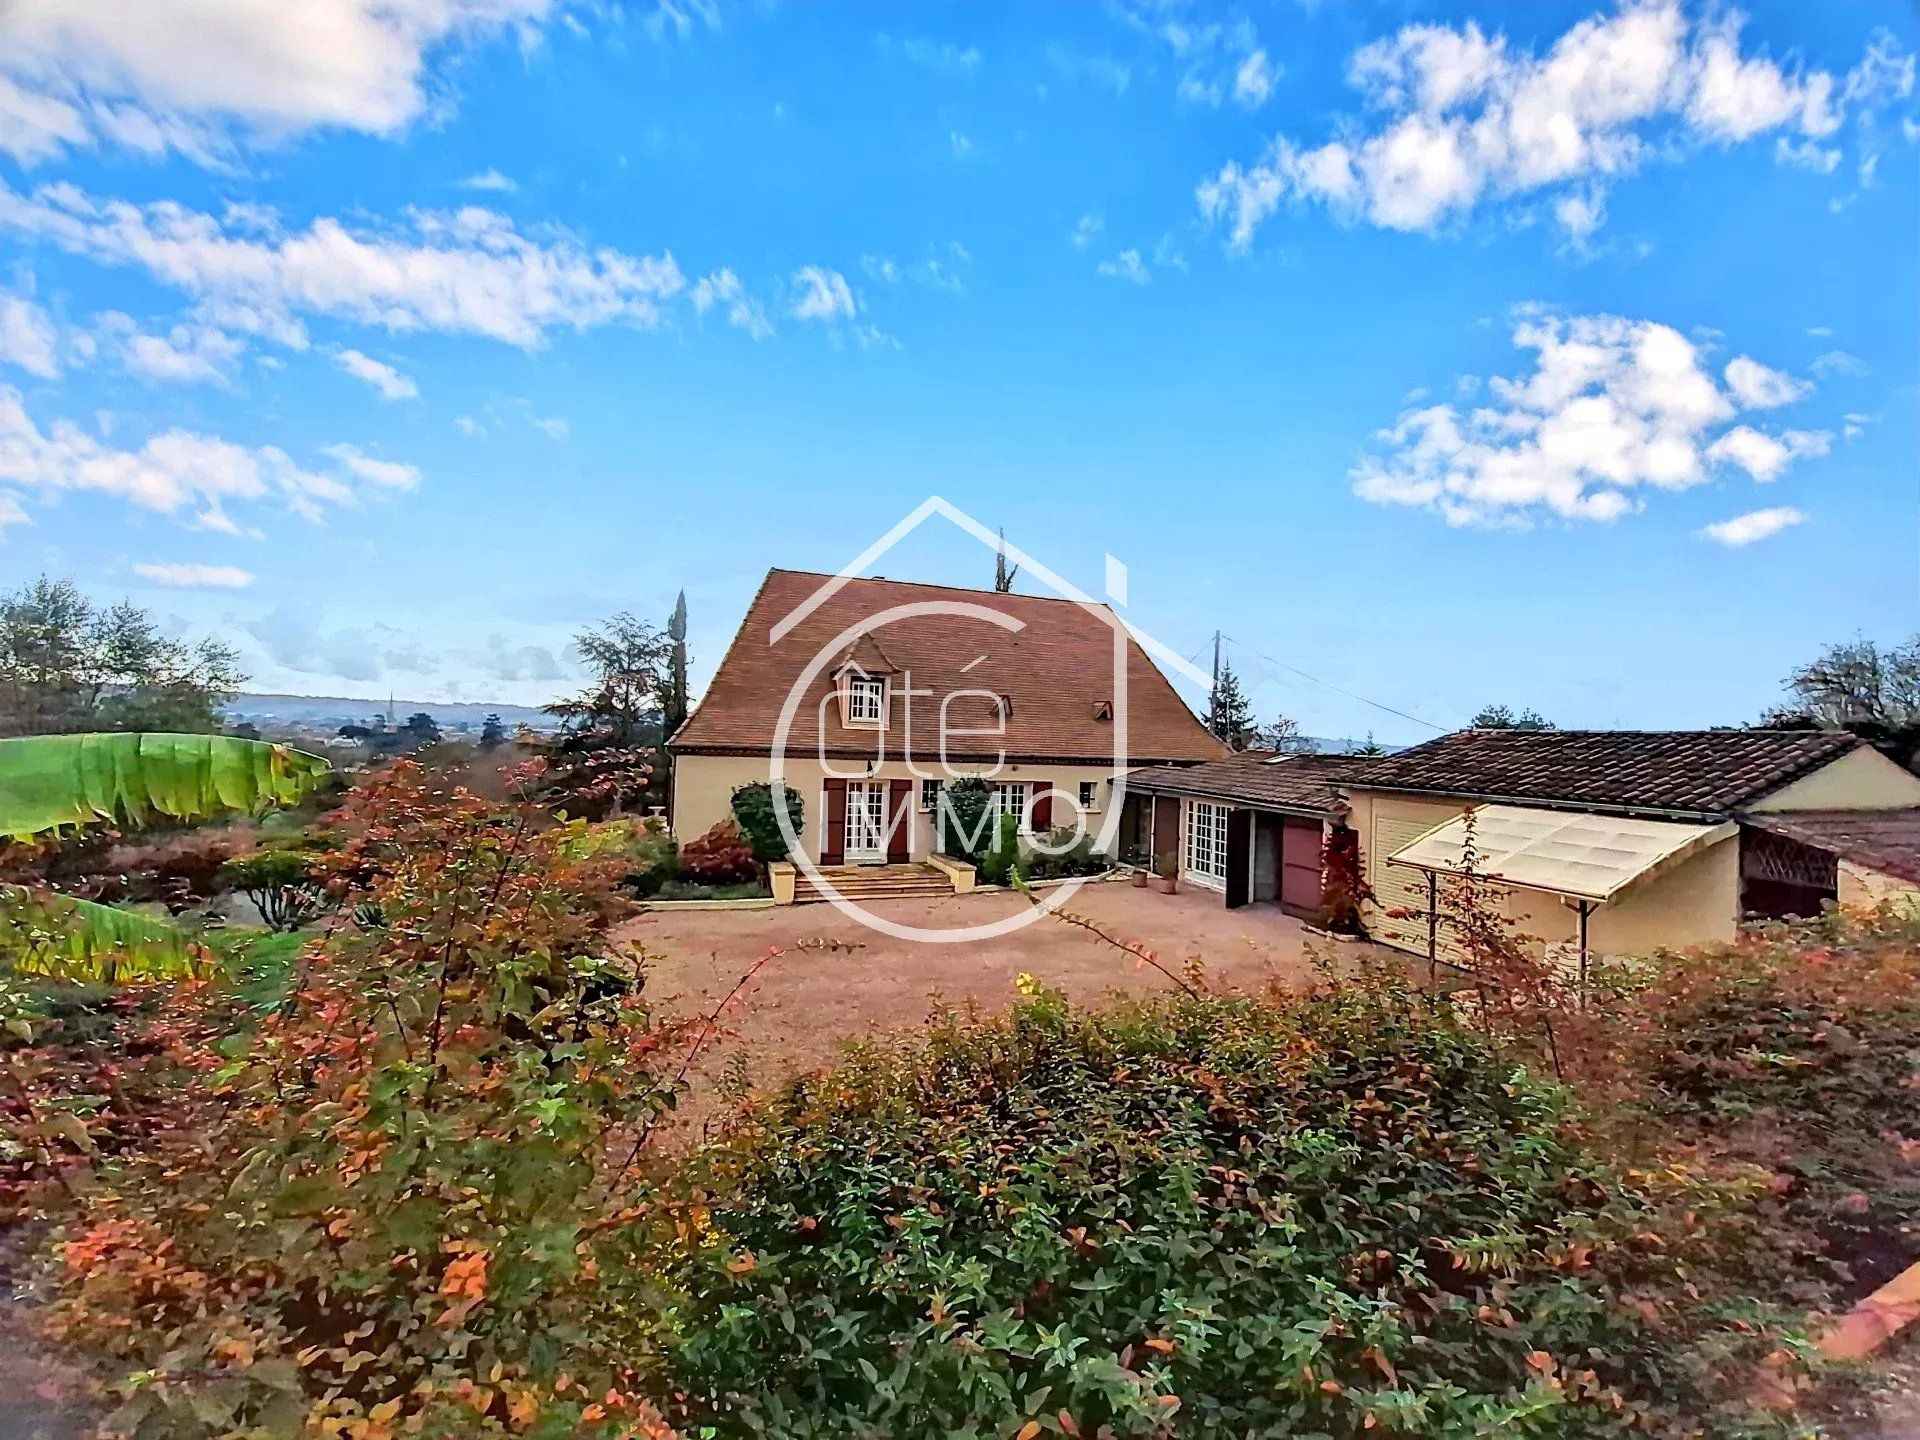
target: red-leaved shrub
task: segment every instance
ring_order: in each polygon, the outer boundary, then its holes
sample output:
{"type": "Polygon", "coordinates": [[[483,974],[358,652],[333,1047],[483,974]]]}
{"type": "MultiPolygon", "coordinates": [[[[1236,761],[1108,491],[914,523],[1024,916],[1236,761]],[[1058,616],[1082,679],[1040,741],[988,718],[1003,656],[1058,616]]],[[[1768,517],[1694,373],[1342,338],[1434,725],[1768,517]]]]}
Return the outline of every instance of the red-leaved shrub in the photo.
{"type": "Polygon", "coordinates": [[[683,880],[710,885],[734,884],[753,879],[759,871],[752,849],[736,822],[729,818],[717,823],[705,833],[682,848],[680,853],[679,876],[683,880]]]}

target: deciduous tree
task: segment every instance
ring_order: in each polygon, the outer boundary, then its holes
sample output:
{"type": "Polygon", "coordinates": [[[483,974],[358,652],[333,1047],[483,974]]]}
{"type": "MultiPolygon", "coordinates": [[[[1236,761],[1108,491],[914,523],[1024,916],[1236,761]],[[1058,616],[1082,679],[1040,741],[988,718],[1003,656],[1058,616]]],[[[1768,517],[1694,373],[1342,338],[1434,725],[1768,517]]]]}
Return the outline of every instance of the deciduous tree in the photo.
{"type": "Polygon", "coordinates": [[[210,639],[189,643],[168,637],[151,614],[128,601],[101,610],[70,581],[41,578],[0,597],[0,736],[123,730],[205,733],[221,729],[220,709],[245,680],[233,649],[210,639]]]}

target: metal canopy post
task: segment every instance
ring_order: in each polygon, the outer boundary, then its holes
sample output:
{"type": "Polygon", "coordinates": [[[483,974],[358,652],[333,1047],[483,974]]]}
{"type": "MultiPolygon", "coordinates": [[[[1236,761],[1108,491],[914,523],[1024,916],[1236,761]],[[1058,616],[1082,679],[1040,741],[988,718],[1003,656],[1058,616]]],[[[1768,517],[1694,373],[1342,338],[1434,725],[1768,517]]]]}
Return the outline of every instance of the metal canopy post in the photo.
{"type": "Polygon", "coordinates": [[[1428,881],[1429,901],[1428,932],[1428,956],[1430,964],[1429,987],[1437,986],[1437,873],[1430,869],[1426,872],[1428,881]]]}
{"type": "Polygon", "coordinates": [[[1589,919],[1597,903],[1583,899],[1577,902],[1579,921],[1579,991],[1582,1008],[1586,1006],[1589,975],[1589,919]]]}

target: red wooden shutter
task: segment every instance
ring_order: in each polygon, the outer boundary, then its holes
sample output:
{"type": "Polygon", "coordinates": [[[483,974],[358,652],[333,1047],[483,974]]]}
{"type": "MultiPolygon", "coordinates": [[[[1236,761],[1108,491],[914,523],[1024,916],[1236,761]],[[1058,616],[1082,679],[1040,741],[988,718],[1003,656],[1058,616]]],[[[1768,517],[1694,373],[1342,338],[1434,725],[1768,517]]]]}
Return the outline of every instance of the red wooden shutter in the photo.
{"type": "Polygon", "coordinates": [[[1029,826],[1032,834],[1039,839],[1045,837],[1051,829],[1052,781],[1035,781],[1035,793],[1030,807],[1029,826]]]}
{"type": "Polygon", "coordinates": [[[904,863],[910,859],[910,810],[913,786],[912,781],[907,779],[888,780],[889,812],[887,847],[887,857],[890,863],[904,863]]]}
{"type": "Polygon", "coordinates": [[[828,778],[824,782],[824,810],[823,843],[820,863],[826,865],[843,864],[847,806],[847,782],[843,779],[828,778]]]}

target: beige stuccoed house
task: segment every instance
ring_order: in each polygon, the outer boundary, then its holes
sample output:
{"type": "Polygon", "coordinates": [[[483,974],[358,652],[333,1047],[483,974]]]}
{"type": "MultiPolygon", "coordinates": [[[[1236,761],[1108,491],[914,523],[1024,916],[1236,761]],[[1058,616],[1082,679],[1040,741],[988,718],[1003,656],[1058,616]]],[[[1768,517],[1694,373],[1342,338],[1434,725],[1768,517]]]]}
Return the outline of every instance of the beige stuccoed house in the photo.
{"type": "Polygon", "coordinates": [[[1743,920],[1813,914],[1828,903],[1920,902],[1920,780],[1851,735],[1810,731],[1722,730],[1676,732],[1468,730],[1382,757],[1237,755],[1196,766],[1144,771],[1130,778],[1130,835],[1195,885],[1218,891],[1227,906],[1268,903],[1310,919],[1320,899],[1319,844],[1338,826],[1353,830],[1372,899],[1363,916],[1371,938],[1416,954],[1459,958],[1443,898],[1450,877],[1468,868],[1487,879],[1514,931],[1570,955],[1627,954],[1730,938],[1743,920]]]}
{"type": "MultiPolygon", "coordinates": [[[[1729,730],[1661,732],[1493,730],[1458,732],[1364,766],[1344,786],[1375,898],[1369,924],[1378,939],[1421,953],[1428,951],[1433,890],[1462,865],[1470,842],[1479,872],[1502,881],[1506,910],[1517,932],[1572,952],[1627,954],[1731,938],[1742,920],[1817,913],[1824,903],[1862,900],[1861,866],[1840,849],[1795,837],[1778,823],[1788,816],[1878,813],[1911,824],[1920,806],[1920,780],[1850,734],[1807,731],[1729,730]]],[[[1431,943],[1444,955],[1451,946],[1443,925],[1431,943]]]]}
{"type": "Polygon", "coordinates": [[[1125,683],[1116,684],[1116,619],[1103,607],[1065,599],[872,579],[774,569],[767,575],[697,708],[669,742],[674,759],[672,826],[682,844],[730,815],[734,790],[769,778],[782,709],[815,660],[819,670],[803,685],[783,747],[785,777],[804,800],[803,850],[819,865],[917,861],[939,849],[937,798],[941,784],[964,775],[982,774],[994,787],[994,809],[1019,816],[1023,834],[1036,837],[1082,813],[1094,831],[1115,800],[1114,777],[1140,766],[1186,765],[1225,753],[1135,641],[1124,639],[1125,683]],[[939,612],[908,614],[857,634],[874,616],[914,609],[939,612]],[[1126,747],[1115,754],[1120,696],[1124,695],[1126,747]]]}

